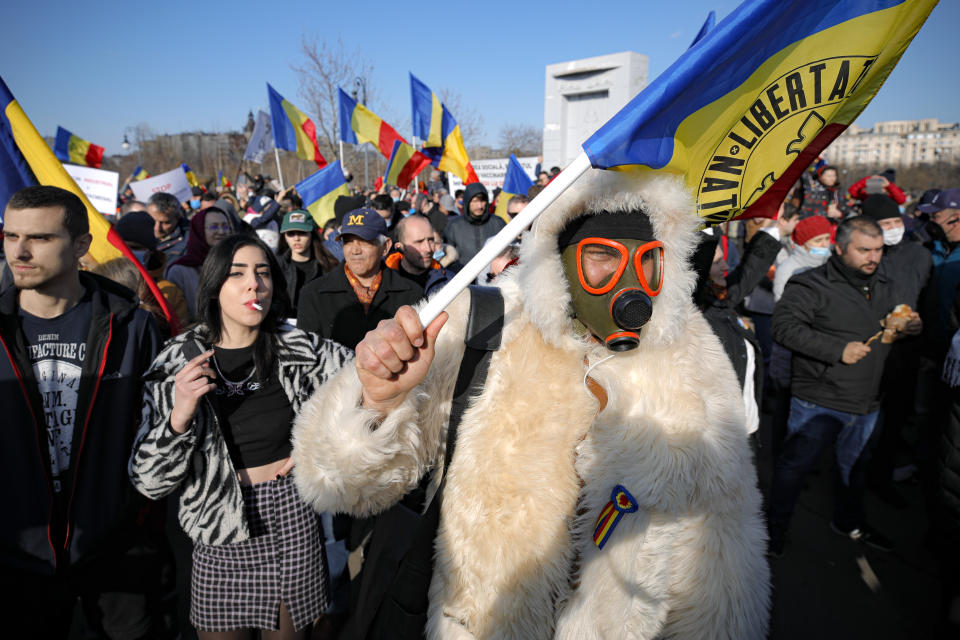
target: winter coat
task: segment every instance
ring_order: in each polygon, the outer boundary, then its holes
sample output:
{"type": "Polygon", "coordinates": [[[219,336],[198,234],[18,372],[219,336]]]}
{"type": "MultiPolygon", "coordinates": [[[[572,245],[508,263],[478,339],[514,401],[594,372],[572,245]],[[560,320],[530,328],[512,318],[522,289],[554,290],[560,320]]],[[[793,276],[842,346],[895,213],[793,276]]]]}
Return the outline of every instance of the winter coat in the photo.
{"type": "Polygon", "coordinates": [[[354,349],[366,333],[376,327],[380,321],[391,318],[401,306],[414,304],[423,298],[423,289],[414,282],[390,269],[382,268],[382,278],[380,286],[374,296],[369,310],[365,313],[346,277],[343,263],[338,268],[305,286],[301,292],[298,306],[297,325],[302,330],[315,332],[350,349],[354,349]]]}
{"type": "Polygon", "coordinates": [[[142,377],[160,346],[160,337],[150,312],[139,309],[137,296],[128,289],[101,276],[81,271],[79,280],[92,294],[92,314],[75,413],[79,420],[73,432],[69,478],[63,478],[64,527],[51,527],[55,501],[52,485],[46,423],[38,421],[44,416],[44,407],[19,321],[18,289],[11,287],[0,296],[0,402],[3,413],[3,437],[0,449],[0,468],[3,474],[0,491],[3,502],[3,525],[0,529],[0,566],[13,567],[33,573],[52,574],[64,563],[93,562],[100,554],[126,548],[134,539],[138,513],[145,505],[126,478],[126,465],[137,428],[142,392],[142,377]]]}
{"type": "Polygon", "coordinates": [[[780,250],[780,242],[768,233],[760,231],[756,234],[746,248],[738,267],[728,275],[725,296],[722,301],[708,291],[703,295],[700,304],[704,316],[723,346],[735,370],[740,388],[744,388],[748,358],[747,349],[752,348],[754,352],[754,389],[758,405],[762,400],[763,377],[763,358],[758,340],[754,332],[746,328],[741,322],[736,309],[764,278],[780,250]]]}
{"type": "Polygon", "coordinates": [[[197,302],[196,298],[199,281],[199,269],[191,266],[179,264],[172,264],[167,269],[165,275],[166,280],[167,280],[179,288],[186,302],[187,312],[188,318],[191,322],[196,319],[197,309],[197,302]]]}
{"type": "Polygon", "coordinates": [[[951,400],[948,418],[939,443],[937,466],[939,500],[941,513],[940,522],[950,544],[955,545],[960,533],[960,388],[955,388],[950,390],[951,400]]]}
{"type": "Polygon", "coordinates": [[[895,245],[889,246],[885,245],[883,249],[883,256],[879,268],[898,289],[898,300],[916,309],[920,294],[930,278],[932,266],[932,258],[930,252],[925,248],[917,235],[908,233],[900,242],[895,245]]]}
{"type": "Polygon", "coordinates": [[[798,246],[777,268],[774,278],[773,290],[775,302],[779,302],[782,297],[785,286],[794,275],[801,273],[820,266],[825,263],[829,256],[819,256],[811,254],[805,247],[798,246]]]}
{"type": "Polygon", "coordinates": [[[467,186],[464,195],[464,215],[450,219],[443,232],[444,240],[456,247],[460,255],[459,261],[464,265],[481,250],[487,240],[495,235],[507,224],[502,219],[490,213],[489,208],[479,217],[472,216],[469,212],[469,202],[479,191],[485,193],[485,188],[477,182],[467,186]]]}
{"type": "MultiPolygon", "coordinates": [[[[869,195],[866,191],[866,182],[870,176],[866,176],[850,186],[848,191],[852,197],[858,200],[865,200],[869,195]]],[[[906,195],[893,181],[889,181],[885,189],[885,193],[900,206],[906,202],[906,195]]]]}
{"type": "Polygon", "coordinates": [[[424,288],[424,296],[428,296],[435,291],[441,288],[455,276],[454,272],[445,268],[435,259],[431,260],[431,265],[429,270],[419,276],[415,276],[404,271],[401,264],[402,258],[402,253],[398,251],[389,254],[384,262],[385,267],[394,271],[400,275],[412,280],[424,288]]]}
{"type": "MultiPolygon", "coordinates": [[[[182,352],[186,341],[196,339],[203,345],[209,345],[206,328],[202,325],[169,340],[146,374],[139,431],[129,459],[129,476],[137,490],[152,500],[167,496],[183,485],[179,500],[178,519],[184,531],[193,541],[213,545],[236,543],[249,539],[249,524],[245,518],[241,488],[210,398],[202,398],[186,432],[179,435],[170,428],[170,417],[174,401],[175,375],[190,359],[182,352]]],[[[340,369],[352,354],[336,343],[296,329],[283,332],[276,354],[280,384],[295,413],[300,411],[303,403],[317,387],[340,369]]]]}
{"type": "Polygon", "coordinates": [[[186,245],[189,233],[189,221],[184,215],[180,219],[174,232],[165,238],[158,241],[157,249],[165,254],[167,258],[167,264],[171,263],[182,256],[186,249],[186,245]]]}
{"type": "Polygon", "coordinates": [[[797,398],[832,409],[857,414],[871,413],[879,407],[878,394],[884,363],[891,346],[878,340],[872,342],[869,354],[855,364],[844,364],[841,359],[844,348],[850,341],[864,342],[882,329],[880,322],[899,302],[894,284],[879,270],[873,276],[869,298],[846,278],[841,270],[839,257],[834,255],[824,265],[790,278],[774,313],[772,327],[773,339],[793,352],[791,393],[797,398]]]}
{"type": "MultiPolygon", "coordinates": [[[[446,475],[435,554],[426,633],[428,638],[677,638],[758,639],[766,636],[769,596],[764,530],[744,423],[743,406],[729,359],[692,301],[694,277],[688,265],[699,222],[689,196],[679,181],[668,177],[630,178],[592,170],[552,204],[524,237],[519,264],[497,280],[506,301],[501,348],[492,354],[486,385],[464,412],[455,452],[446,475]],[[598,342],[580,337],[568,310],[572,302],[557,248],[557,234],[574,217],[600,211],[625,212],[642,206],[650,215],[656,236],[665,243],[665,280],[637,349],[613,355],[598,342]],[[640,509],[623,517],[602,550],[592,542],[593,529],[618,483],[632,493],[640,509]],[[583,383],[590,365],[590,375],[606,392],[603,406],[583,383]]],[[[354,366],[348,366],[317,392],[294,423],[294,454],[300,495],[316,508],[364,516],[384,511],[415,487],[426,472],[443,468],[447,419],[464,345],[469,299],[465,291],[446,309],[451,316],[437,338],[435,358],[425,380],[384,418],[358,406],[362,391],[354,366]]]]}
{"type": "Polygon", "coordinates": [[[289,315],[295,318],[300,295],[308,284],[320,278],[324,273],[323,269],[318,261],[315,258],[310,260],[302,287],[298,292],[297,287],[297,267],[291,257],[291,251],[288,249],[277,256],[278,262],[284,274],[286,282],[286,292],[291,306],[289,315]]]}
{"type": "Polygon", "coordinates": [[[928,281],[920,296],[919,311],[923,321],[923,334],[921,338],[921,348],[925,355],[938,363],[942,361],[948,349],[953,334],[949,331],[951,307],[960,283],[960,244],[951,244],[938,224],[931,221],[916,233],[930,253],[933,265],[928,281]]]}
{"type": "Polygon", "coordinates": [[[803,177],[804,190],[800,216],[801,220],[817,214],[828,218],[827,212],[830,204],[835,203],[845,218],[853,213],[847,202],[842,191],[836,183],[833,187],[827,187],[811,174],[807,173],[803,177]]]}

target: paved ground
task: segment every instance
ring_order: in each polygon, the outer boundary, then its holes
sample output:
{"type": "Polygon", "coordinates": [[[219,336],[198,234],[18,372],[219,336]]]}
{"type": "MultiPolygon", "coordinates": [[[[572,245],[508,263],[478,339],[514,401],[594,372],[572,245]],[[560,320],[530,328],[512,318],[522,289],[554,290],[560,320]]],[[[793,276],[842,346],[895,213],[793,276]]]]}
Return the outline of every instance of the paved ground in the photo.
{"type": "MultiPolygon", "coordinates": [[[[775,640],[923,640],[934,637],[933,626],[937,611],[939,592],[936,559],[924,544],[927,526],[919,484],[912,482],[897,484],[896,489],[905,500],[907,506],[896,508],[867,491],[866,505],[871,524],[894,542],[898,548],[893,553],[884,553],[860,546],[832,532],[828,526],[832,510],[832,483],[829,458],[825,457],[817,474],[811,475],[793,518],[790,539],[782,557],[770,560],[773,577],[773,607],[770,639],[775,640]]],[[[761,450],[762,485],[769,481],[769,462],[764,455],[770,448],[761,450]]],[[[190,554],[186,543],[177,547],[185,557],[190,554]]],[[[184,640],[195,636],[186,624],[184,640]]],[[[82,638],[78,623],[71,638],[82,638]]]]}
{"type": "Polygon", "coordinates": [[[832,479],[826,457],[818,473],[810,477],[791,524],[790,539],[782,557],[771,560],[774,592],[771,636],[772,640],[817,639],[872,640],[933,638],[939,595],[936,559],[924,544],[927,526],[919,484],[911,481],[894,485],[907,504],[898,509],[867,491],[866,506],[869,522],[897,545],[893,553],[883,553],[854,543],[832,531],[829,526],[832,510],[832,479]]]}

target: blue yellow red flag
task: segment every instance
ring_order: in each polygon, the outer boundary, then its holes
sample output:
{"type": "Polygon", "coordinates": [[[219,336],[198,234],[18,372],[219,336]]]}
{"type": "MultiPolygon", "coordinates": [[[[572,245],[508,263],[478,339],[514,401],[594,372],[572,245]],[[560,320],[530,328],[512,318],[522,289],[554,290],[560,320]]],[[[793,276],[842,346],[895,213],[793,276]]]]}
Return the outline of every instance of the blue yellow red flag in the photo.
{"type": "Polygon", "coordinates": [[[295,185],[295,189],[304,203],[304,208],[310,212],[318,226],[322,228],[324,224],[335,216],[334,203],[338,197],[350,195],[339,160],[338,160],[308,177],[295,185]]]}
{"type": "Polygon", "coordinates": [[[138,165],[132,172],[132,181],[142,180],[150,177],[150,175],[143,167],[138,165]]]}
{"type": "Polygon", "coordinates": [[[271,115],[271,126],[275,148],[290,150],[296,152],[297,157],[314,161],[320,169],[325,167],[327,162],[320,152],[316,132],[316,127],[310,118],[282,96],[267,82],[268,96],[271,115]]]}
{"type": "Polygon", "coordinates": [[[70,191],[79,197],[86,207],[92,241],[86,256],[99,264],[115,258],[125,257],[135,264],[163,311],[174,333],[179,332],[179,323],[153,279],[132,253],[119,235],[90,202],[37,131],[1,77],[0,80],[0,202],[3,208],[15,191],[36,184],[54,186],[70,191]]]}
{"type": "Polygon", "coordinates": [[[747,0],[716,26],[582,145],[593,167],[667,171],[684,175],[706,224],[715,224],[736,217],[771,216],[806,166],[855,119],[875,95],[935,5],[937,0],[747,0]]]}
{"type": "Polygon", "coordinates": [[[422,152],[430,158],[433,165],[442,171],[448,171],[455,174],[466,184],[479,181],[469,159],[459,126],[448,109],[442,103],[437,95],[410,72],[411,94],[414,136],[423,141],[422,152]]]}
{"type": "Polygon", "coordinates": [[[54,153],[59,161],[100,169],[105,149],[79,137],[62,127],[58,126],[54,146],[54,153]]]}
{"type": "Polygon", "coordinates": [[[233,187],[231,183],[223,174],[222,168],[221,170],[218,170],[218,174],[217,181],[218,186],[222,188],[228,188],[233,187]]]}
{"type": "Polygon", "coordinates": [[[507,206],[511,198],[516,195],[526,195],[533,184],[533,180],[529,177],[514,154],[510,154],[504,181],[498,201],[495,213],[509,223],[510,218],[507,213],[507,206]]]}
{"type": "Polygon", "coordinates": [[[191,187],[197,187],[201,185],[195,174],[186,163],[182,163],[181,166],[186,176],[187,180],[191,187]]]}
{"type": "Polygon", "coordinates": [[[707,18],[692,42],[691,43],[690,47],[692,47],[702,40],[710,30],[714,28],[716,20],[716,13],[712,9],[708,14],[707,18]]]}
{"type": "Polygon", "coordinates": [[[358,103],[349,96],[342,88],[338,88],[338,101],[340,140],[346,143],[357,144],[367,142],[375,146],[385,158],[389,158],[394,147],[394,142],[399,141],[407,145],[406,140],[391,126],[370,110],[364,105],[358,103]]]}
{"type": "Polygon", "coordinates": [[[431,164],[430,158],[421,153],[407,143],[397,139],[394,143],[384,176],[383,182],[388,185],[393,185],[406,189],[421,171],[431,164]]]}

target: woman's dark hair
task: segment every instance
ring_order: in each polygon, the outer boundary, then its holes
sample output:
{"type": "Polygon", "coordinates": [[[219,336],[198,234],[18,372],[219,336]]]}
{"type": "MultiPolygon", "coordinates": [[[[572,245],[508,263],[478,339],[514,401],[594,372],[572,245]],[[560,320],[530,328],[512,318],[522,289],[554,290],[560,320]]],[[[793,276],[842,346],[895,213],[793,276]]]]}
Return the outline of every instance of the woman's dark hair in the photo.
{"type": "Polygon", "coordinates": [[[273,287],[271,305],[260,326],[260,330],[254,348],[254,363],[260,379],[264,380],[275,368],[275,352],[279,342],[278,331],[290,306],[286,290],[286,281],[279,264],[271,249],[253,233],[240,233],[223,239],[211,248],[200,270],[197,292],[197,321],[207,326],[211,343],[217,343],[222,336],[221,310],[219,304],[219,293],[231,270],[234,256],[242,247],[253,246],[262,250],[268,261],[273,287]]]}

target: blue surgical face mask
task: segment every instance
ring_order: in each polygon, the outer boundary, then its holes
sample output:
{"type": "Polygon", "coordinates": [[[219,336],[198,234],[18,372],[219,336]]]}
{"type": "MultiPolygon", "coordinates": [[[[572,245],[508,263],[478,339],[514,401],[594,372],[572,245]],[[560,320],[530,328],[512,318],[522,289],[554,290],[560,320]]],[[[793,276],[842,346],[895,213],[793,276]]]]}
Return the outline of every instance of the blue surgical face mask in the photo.
{"type": "Polygon", "coordinates": [[[392,197],[393,202],[395,203],[400,201],[400,198],[398,197],[392,197]]]}
{"type": "Polygon", "coordinates": [[[830,257],[830,247],[812,247],[808,249],[808,253],[813,256],[822,257],[830,257]]]}
{"type": "Polygon", "coordinates": [[[190,199],[190,202],[189,200],[190,205],[193,210],[197,210],[200,208],[201,200],[199,199],[190,199]]]}
{"type": "Polygon", "coordinates": [[[445,255],[445,251],[442,249],[438,249],[433,252],[433,259],[438,261],[442,259],[445,255]]]}

